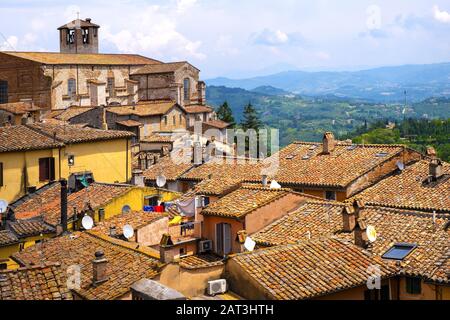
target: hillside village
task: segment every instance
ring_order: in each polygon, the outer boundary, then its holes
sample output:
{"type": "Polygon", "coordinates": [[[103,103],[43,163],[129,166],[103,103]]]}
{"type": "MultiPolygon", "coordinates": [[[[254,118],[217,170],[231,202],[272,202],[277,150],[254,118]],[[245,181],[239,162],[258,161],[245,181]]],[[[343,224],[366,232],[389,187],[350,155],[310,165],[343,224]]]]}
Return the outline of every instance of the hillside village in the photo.
{"type": "Polygon", "coordinates": [[[59,28],[60,53],[0,51],[0,198],[5,207],[0,206],[0,300],[311,300],[450,300],[450,163],[440,160],[431,146],[424,154],[404,145],[359,144],[338,140],[332,132],[323,132],[322,142],[295,141],[264,159],[239,153],[233,140],[228,140],[226,130],[232,125],[221,120],[206,99],[206,86],[200,77],[200,70],[186,61],[163,62],[138,55],[99,53],[99,26],[90,19],[77,19],[59,28]],[[266,170],[275,162],[277,170],[266,170]]]}

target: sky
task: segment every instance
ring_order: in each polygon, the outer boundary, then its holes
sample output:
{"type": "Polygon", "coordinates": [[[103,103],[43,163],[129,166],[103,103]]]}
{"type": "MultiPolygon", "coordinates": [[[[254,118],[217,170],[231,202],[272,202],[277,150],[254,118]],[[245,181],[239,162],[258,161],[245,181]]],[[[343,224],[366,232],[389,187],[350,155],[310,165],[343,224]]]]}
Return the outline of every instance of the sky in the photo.
{"type": "Polygon", "coordinates": [[[105,53],[137,53],[167,62],[186,60],[201,69],[203,79],[218,77],[242,78],[298,69],[310,71],[327,70],[356,70],[382,66],[450,62],[450,0],[384,0],[380,1],[348,0],[174,0],[161,1],[145,0],[129,1],[82,0],[76,2],[44,0],[0,0],[0,50],[35,51],[59,51],[58,27],[76,18],[78,11],[82,19],[90,17],[93,22],[100,25],[100,52],[105,53]]]}

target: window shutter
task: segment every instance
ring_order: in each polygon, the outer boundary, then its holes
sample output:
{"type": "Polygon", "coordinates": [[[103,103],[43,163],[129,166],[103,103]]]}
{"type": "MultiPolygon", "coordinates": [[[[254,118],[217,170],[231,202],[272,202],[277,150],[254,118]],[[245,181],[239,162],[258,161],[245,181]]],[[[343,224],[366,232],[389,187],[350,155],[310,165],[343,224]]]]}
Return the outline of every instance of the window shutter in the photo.
{"type": "Polygon", "coordinates": [[[53,158],[49,158],[49,179],[50,181],[54,181],[55,179],[55,158],[51,157],[53,158]]]}
{"type": "Polygon", "coordinates": [[[231,225],[227,224],[223,224],[224,242],[224,246],[223,244],[224,250],[224,255],[227,255],[232,252],[231,251],[232,242],[231,239],[231,225]]]}
{"type": "Polygon", "coordinates": [[[39,181],[44,181],[48,180],[48,163],[46,158],[41,158],[43,159],[39,159],[39,181]]]}
{"type": "Polygon", "coordinates": [[[216,252],[219,254],[223,254],[223,224],[216,224],[216,252]]]}

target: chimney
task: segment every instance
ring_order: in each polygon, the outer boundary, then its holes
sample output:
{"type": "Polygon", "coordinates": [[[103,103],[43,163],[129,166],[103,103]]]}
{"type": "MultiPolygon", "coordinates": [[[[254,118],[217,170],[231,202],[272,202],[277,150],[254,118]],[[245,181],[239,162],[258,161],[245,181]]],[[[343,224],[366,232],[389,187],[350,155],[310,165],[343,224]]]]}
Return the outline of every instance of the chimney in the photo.
{"type": "Polygon", "coordinates": [[[437,154],[435,149],[431,146],[428,146],[426,149],[426,155],[432,159],[436,158],[437,154]]]}
{"type": "Polygon", "coordinates": [[[202,146],[200,142],[195,142],[193,148],[193,158],[192,160],[194,165],[201,165],[203,161],[203,151],[202,146]]]}
{"type": "Polygon", "coordinates": [[[343,231],[349,233],[354,231],[358,220],[362,215],[362,211],[364,208],[364,204],[361,200],[355,199],[352,205],[346,205],[343,210],[342,214],[343,220],[343,231]]]}
{"type": "Polygon", "coordinates": [[[84,20],[88,23],[91,23],[91,18],[86,18],[86,20],[84,20]]]}
{"type": "Polygon", "coordinates": [[[429,166],[429,174],[432,180],[432,181],[436,181],[443,173],[443,169],[442,162],[438,159],[434,159],[430,161],[429,166]]]}
{"type": "Polygon", "coordinates": [[[109,233],[110,237],[116,237],[117,235],[116,227],[114,226],[110,226],[109,233]]]}
{"type": "Polygon", "coordinates": [[[67,181],[66,179],[62,179],[60,180],[61,190],[61,198],[60,203],[61,221],[62,233],[64,234],[68,232],[68,226],[67,228],[68,218],[68,196],[67,181]]]}
{"type": "Polygon", "coordinates": [[[169,263],[173,261],[174,259],[174,254],[173,250],[171,250],[173,246],[174,245],[172,240],[170,234],[163,234],[163,235],[160,242],[160,261],[163,263],[169,263]]]}
{"type": "Polygon", "coordinates": [[[106,111],[106,107],[104,106],[101,107],[102,111],[102,130],[108,130],[107,118],[106,111]]]}
{"type": "Polygon", "coordinates": [[[355,245],[356,245],[363,248],[367,248],[369,243],[368,237],[366,232],[367,226],[365,219],[363,217],[359,217],[357,221],[354,232],[354,241],[355,245]]]}
{"type": "Polygon", "coordinates": [[[103,252],[98,250],[95,254],[95,258],[92,263],[93,263],[93,285],[96,286],[108,281],[107,273],[107,269],[108,261],[105,257],[103,252]]]}
{"type": "Polygon", "coordinates": [[[335,146],[335,140],[334,136],[332,132],[327,132],[324,134],[323,141],[323,154],[329,154],[334,150],[335,146]]]}
{"type": "Polygon", "coordinates": [[[267,187],[268,183],[268,176],[266,175],[262,175],[262,183],[263,187],[267,187]]]}

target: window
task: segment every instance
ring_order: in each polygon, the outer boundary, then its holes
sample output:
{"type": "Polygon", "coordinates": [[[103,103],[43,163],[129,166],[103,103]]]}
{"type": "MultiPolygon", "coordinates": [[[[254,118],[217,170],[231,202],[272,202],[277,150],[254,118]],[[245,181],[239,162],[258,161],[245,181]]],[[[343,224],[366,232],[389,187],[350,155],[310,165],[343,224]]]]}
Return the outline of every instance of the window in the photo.
{"type": "Polygon", "coordinates": [[[72,78],[70,79],[68,79],[68,96],[72,98],[76,95],[77,90],[76,89],[76,80],[72,78]]]}
{"type": "Polygon", "coordinates": [[[176,125],[176,116],[173,116],[173,125],[176,125]]]}
{"type": "Polygon", "coordinates": [[[0,104],[3,103],[8,103],[8,83],[9,82],[0,80],[0,104]]]}
{"type": "Polygon", "coordinates": [[[41,182],[50,181],[54,181],[55,179],[55,159],[53,158],[42,158],[40,159],[39,160],[39,181],[41,182]]]}
{"type": "Polygon", "coordinates": [[[6,270],[7,268],[7,263],[1,263],[0,266],[0,270],[6,270]]]}
{"type": "Polygon", "coordinates": [[[396,244],[387,251],[382,257],[382,258],[387,259],[398,260],[402,260],[408,255],[415,249],[417,245],[413,244],[407,244],[399,243],[401,244],[396,244]]]}
{"type": "Polygon", "coordinates": [[[190,100],[190,80],[189,78],[185,78],[184,81],[184,100],[190,100]]]}
{"type": "Polygon", "coordinates": [[[328,200],[336,200],[337,196],[336,197],[336,192],[334,191],[326,191],[325,194],[325,198],[328,200]]]}
{"type": "Polygon", "coordinates": [[[232,252],[231,230],[231,225],[226,223],[218,223],[220,224],[216,224],[216,252],[220,255],[225,256],[232,252]]]}
{"type": "Polygon", "coordinates": [[[179,117],[179,123],[182,124],[182,114],[180,114],[179,117]]]}
{"type": "Polygon", "coordinates": [[[74,44],[75,42],[75,30],[73,29],[74,30],[69,30],[67,34],[67,44],[74,44]]]}
{"type": "Polygon", "coordinates": [[[420,294],[421,292],[421,279],[419,278],[406,277],[406,292],[409,294],[420,294]]]}
{"type": "Polygon", "coordinates": [[[164,116],[164,123],[167,127],[168,120],[167,116],[164,116]]]}
{"type": "Polygon", "coordinates": [[[3,163],[0,163],[0,187],[4,186],[3,185],[3,163]]]}
{"type": "Polygon", "coordinates": [[[107,89],[109,93],[109,97],[114,97],[115,95],[115,78],[113,77],[108,77],[107,82],[107,89]]]}
{"type": "Polygon", "coordinates": [[[83,44],[89,44],[89,29],[85,28],[87,29],[82,29],[83,44]]]}

